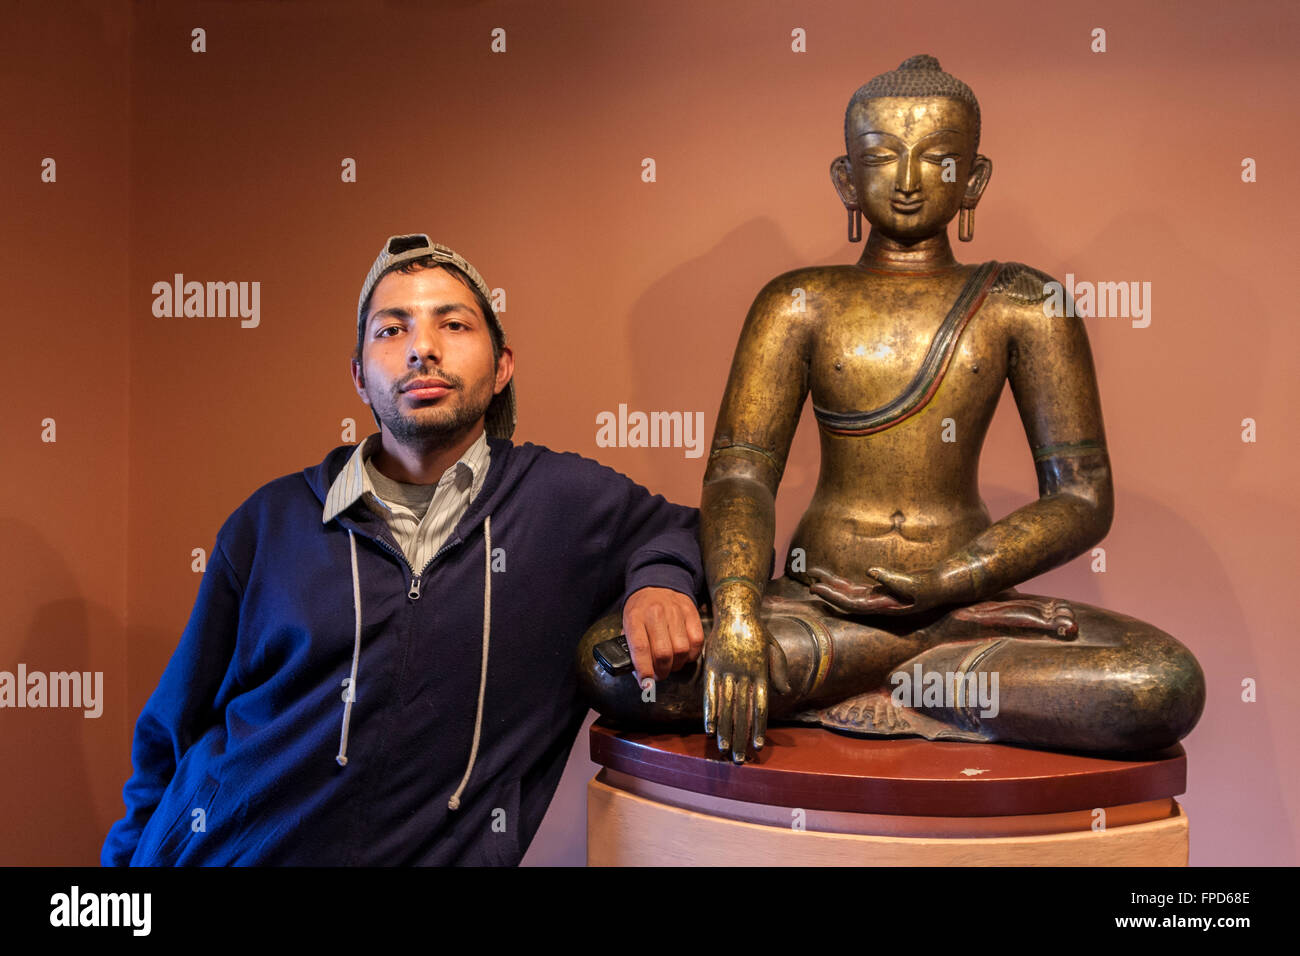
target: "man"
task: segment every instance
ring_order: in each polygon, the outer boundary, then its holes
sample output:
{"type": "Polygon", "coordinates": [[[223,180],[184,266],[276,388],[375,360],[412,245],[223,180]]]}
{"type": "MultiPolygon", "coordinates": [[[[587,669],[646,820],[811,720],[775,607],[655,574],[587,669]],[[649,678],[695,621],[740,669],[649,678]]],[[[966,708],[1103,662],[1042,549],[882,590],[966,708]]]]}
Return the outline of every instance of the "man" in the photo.
{"type": "Polygon", "coordinates": [[[512,355],[480,274],[457,253],[418,234],[392,237],[374,264],[361,291],[352,377],[381,430],[356,446],[335,447],[321,464],[267,483],[235,511],[220,529],[188,627],[135,728],[134,774],[123,789],[128,813],[111,828],[101,854],[104,865],[241,864],[374,865],[519,863],[541,821],[588,708],[578,698],[571,660],[583,629],[620,602],[637,678],[662,677],[698,657],[703,640],[697,604],[704,591],[695,510],[671,504],[596,461],[509,440],[516,421],[512,355]]]}

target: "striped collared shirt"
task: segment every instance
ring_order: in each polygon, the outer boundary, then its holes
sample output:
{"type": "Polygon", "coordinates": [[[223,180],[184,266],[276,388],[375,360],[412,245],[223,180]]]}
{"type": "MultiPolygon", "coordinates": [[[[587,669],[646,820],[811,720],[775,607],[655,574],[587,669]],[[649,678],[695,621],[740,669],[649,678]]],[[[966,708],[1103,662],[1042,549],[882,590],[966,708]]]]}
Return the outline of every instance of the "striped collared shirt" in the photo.
{"type": "Polygon", "coordinates": [[[490,462],[490,452],[484,432],[444,474],[435,486],[398,483],[379,473],[369,459],[381,447],[381,434],[375,433],[359,443],[327,493],[321,521],[328,522],[359,500],[385,520],[414,571],[418,574],[439,550],[482,487],[490,462]],[[427,510],[417,511],[427,503],[427,510]]]}

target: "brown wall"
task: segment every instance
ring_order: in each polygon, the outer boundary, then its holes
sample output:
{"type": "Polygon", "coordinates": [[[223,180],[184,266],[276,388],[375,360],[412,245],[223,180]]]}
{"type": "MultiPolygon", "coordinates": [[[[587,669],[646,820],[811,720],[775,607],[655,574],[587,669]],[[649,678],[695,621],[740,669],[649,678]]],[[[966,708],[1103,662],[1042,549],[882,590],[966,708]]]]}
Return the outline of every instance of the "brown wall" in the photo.
{"type": "MultiPolygon", "coordinates": [[[[594,416],[604,409],[703,411],[710,435],[733,347],[749,301],[769,277],[802,265],[853,261],[826,169],[842,148],[842,110],[855,87],[913,53],[930,52],[977,92],[994,173],[962,260],[1020,260],[1061,278],[1152,282],[1152,325],[1138,330],[1123,318],[1088,319],[1117,485],[1117,510],[1103,575],[1082,557],[1025,588],[1108,606],[1173,632],[1198,655],[1210,683],[1206,712],[1187,745],[1193,864],[1294,864],[1300,803],[1292,729],[1300,718],[1292,677],[1300,663],[1294,637],[1296,330],[1290,285],[1297,189],[1286,164],[1295,151],[1297,14],[1290,4],[1186,3],[1146,10],[1109,2],[1036,10],[1027,4],[701,3],[590,3],[172,3],[17,5],[1,48],[6,328],[1,591],[0,668],[103,670],[107,704],[98,721],[65,711],[0,710],[0,863],[91,863],[120,806],[132,725],[182,631],[198,587],[190,550],[210,547],[222,520],[261,483],[319,461],[354,418],[362,438],[374,425],[347,378],[360,280],[388,234],[422,230],[462,251],[509,298],[503,319],[516,356],[520,440],[594,456],[675,500],[697,505],[704,462],[674,449],[598,449],[594,416]],[[261,325],[244,330],[236,319],[154,319],[151,285],[178,272],[199,280],[261,281],[261,325]],[[58,159],[58,183],[39,182],[42,157],[58,159]],[[1092,28],[1106,28],[1108,53],[1089,52],[1092,28]],[[1241,183],[1240,162],[1255,157],[1260,182],[1241,183]],[[489,52],[492,28],[507,29],[507,53],[489,52]],[[342,158],[357,159],[358,183],[340,182],[342,158]],[[192,28],[207,29],[207,53],[190,52],[192,28]],[[807,53],[790,51],[792,28],[807,30],[807,53]],[[657,160],[657,183],[641,182],[642,158],[657,160]],[[1258,442],[1240,441],[1244,417],[1258,422],[1258,442]],[[57,419],[57,443],[41,441],[43,418],[57,419]],[[1241,701],[1243,678],[1258,681],[1258,702],[1241,701]]],[[[985,445],[982,491],[995,519],[1037,494],[1032,464],[1008,393],[985,445]]],[[[529,862],[582,861],[584,781],[592,773],[582,738],[529,862]]],[[[812,492],[818,465],[815,431],[804,421],[779,498],[779,551],[812,492]]]]}
{"type": "Polygon", "coordinates": [[[132,714],[127,713],[127,669],[136,643],[128,638],[129,510],[131,349],[129,263],[130,87],[129,8],[5,4],[0,31],[0,286],[5,336],[0,419],[0,671],[102,671],[105,702],[98,719],[68,709],[0,709],[0,863],[93,863],[107,826],[119,813],[132,714]],[[55,182],[42,182],[42,163],[53,158],[55,182]],[[44,420],[53,419],[53,441],[43,441],[44,420]]]}

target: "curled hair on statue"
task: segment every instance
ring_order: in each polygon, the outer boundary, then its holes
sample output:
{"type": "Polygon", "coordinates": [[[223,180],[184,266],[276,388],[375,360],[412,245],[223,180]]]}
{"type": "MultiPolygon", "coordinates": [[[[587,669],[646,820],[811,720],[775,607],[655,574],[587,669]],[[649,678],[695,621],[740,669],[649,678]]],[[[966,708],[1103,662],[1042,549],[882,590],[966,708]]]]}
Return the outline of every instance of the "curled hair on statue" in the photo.
{"type": "Polygon", "coordinates": [[[872,99],[891,97],[950,97],[971,106],[974,116],[974,150],[978,152],[980,129],[980,112],[977,99],[968,85],[941,69],[938,59],[930,55],[920,54],[908,58],[895,70],[878,75],[859,88],[851,97],[845,115],[845,138],[847,147],[850,128],[850,115],[854,106],[872,99]]]}

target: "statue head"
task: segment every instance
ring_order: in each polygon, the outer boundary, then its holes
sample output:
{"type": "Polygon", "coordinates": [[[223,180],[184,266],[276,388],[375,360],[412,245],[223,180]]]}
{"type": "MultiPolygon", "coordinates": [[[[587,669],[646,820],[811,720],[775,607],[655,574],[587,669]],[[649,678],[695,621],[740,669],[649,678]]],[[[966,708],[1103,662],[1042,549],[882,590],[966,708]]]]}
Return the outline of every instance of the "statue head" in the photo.
{"type": "Polygon", "coordinates": [[[874,229],[897,241],[912,242],[940,233],[960,210],[963,214],[961,238],[968,239],[974,210],[991,176],[991,161],[978,153],[980,114],[977,99],[966,84],[942,70],[937,59],[927,55],[910,56],[895,70],[876,76],[853,94],[845,114],[846,155],[836,158],[830,167],[834,184],[851,217],[860,211],[874,229]]]}

